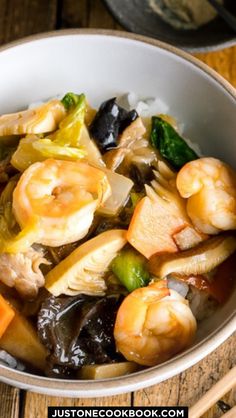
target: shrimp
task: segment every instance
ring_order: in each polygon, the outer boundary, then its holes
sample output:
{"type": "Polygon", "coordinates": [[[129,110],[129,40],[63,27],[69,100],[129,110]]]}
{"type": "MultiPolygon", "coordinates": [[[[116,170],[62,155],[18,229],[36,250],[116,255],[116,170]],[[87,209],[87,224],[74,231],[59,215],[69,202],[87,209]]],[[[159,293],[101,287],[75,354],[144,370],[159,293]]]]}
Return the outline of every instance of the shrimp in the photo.
{"type": "Polygon", "coordinates": [[[177,176],[177,188],[181,196],[187,199],[187,212],[194,225],[202,232],[208,234],[216,234],[223,231],[236,229],[236,172],[230,167],[218,159],[212,158],[202,158],[189,162],[181,169],[177,176]]]}
{"type": "Polygon", "coordinates": [[[117,348],[124,356],[127,360],[132,361],[145,366],[153,366],[167,360],[191,344],[195,335],[196,329],[196,321],[188,305],[188,301],[175,291],[167,288],[165,279],[161,281],[152,283],[146,287],[137,289],[131,293],[125,298],[120,307],[117,314],[114,331],[114,336],[117,348]]]}
{"type": "Polygon", "coordinates": [[[111,189],[105,173],[104,172],[85,163],[49,159],[42,162],[38,162],[31,165],[22,175],[19,180],[13,193],[13,212],[17,221],[22,229],[27,228],[31,225],[36,224],[36,235],[34,238],[34,242],[50,246],[57,246],[67,244],[78,240],[84,237],[87,233],[92,222],[95,210],[111,195],[111,189]]]}

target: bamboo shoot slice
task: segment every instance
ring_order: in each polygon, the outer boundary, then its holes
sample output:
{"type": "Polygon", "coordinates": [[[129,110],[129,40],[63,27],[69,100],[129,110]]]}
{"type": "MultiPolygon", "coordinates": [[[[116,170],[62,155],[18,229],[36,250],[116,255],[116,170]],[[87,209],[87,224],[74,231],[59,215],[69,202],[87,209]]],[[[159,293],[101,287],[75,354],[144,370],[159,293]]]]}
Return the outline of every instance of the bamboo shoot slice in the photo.
{"type": "Polygon", "coordinates": [[[210,239],[204,242],[200,245],[192,249],[175,254],[154,255],[150,260],[149,267],[150,272],[156,275],[157,277],[162,278],[166,277],[169,273],[178,273],[184,275],[196,274],[195,275],[208,273],[228,258],[236,249],[236,236],[228,236],[222,235],[210,239]]]}
{"type": "Polygon", "coordinates": [[[45,287],[55,296],[59,296],[60,294],[75,295],[81,293],[98,296],[104,295],[106,287],[104,276],[112,260],[123,247],[127,243],[125,230],[109,230],[100,234],[81,245],[47,274],[45,287]]]}
{"type": "Polygon", "coordinates": [[[133,362],[123,362],[119,363],[116,363],[96,365],[91,365],[83,366],[78,373],[78,378],[83,379],[93,380],[113,378],[125,375],[130,374],[138,370],[140,366],[137,364],[133,362]]]}

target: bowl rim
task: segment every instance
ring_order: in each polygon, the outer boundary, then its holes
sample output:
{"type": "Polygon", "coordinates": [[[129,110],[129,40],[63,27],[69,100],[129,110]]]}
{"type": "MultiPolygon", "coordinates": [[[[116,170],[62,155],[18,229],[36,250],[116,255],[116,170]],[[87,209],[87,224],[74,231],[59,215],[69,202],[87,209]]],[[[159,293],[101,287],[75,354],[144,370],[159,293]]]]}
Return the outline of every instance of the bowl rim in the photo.
{"type": "MultiPolygon", "coordinates": [[[[185,45],[184,43],[180,44],[171,44],[178,48],[182,48],[186,51],[190,53],[217,51],[222,50],[220,49],[231,47],[236,45],[236,37],[234,33],[232,31],[232,35],[226,40],[218,42],[211,44],[207,44],[204,46],[185,45]]],[[[126,30],[132,32],[133,30],[131,25],[119,15],[116,11],[112,6],[110,0],[103,0],[104,3],[108,11],[119,24],[126,30]]],[[[160,37],[154,38],[159,40],[162,42],[167,42],[167,40],[163,40],[163,38],[160,34],[160,37]]],[[[146,36],[141,34],[140,34],[142,36],[146,36]]],[[[153,37],[155,36],[153,33],[153,37]]],[[[200,26],[199,31],[201,28],[200,26]]]]}
{"type": "MultiPolygon", "coordinates": [[[[193,56],[191,52],[181,49],[181,48],[160,40],[147,36],[120,30],[93,28],[71,28],[69,29],[62,29],[44,32],[42,32],[17,39],[0,46],[0,53],[18,46],[40,40],[57,37],[74,35],[105,36],[126,39],[136,41],[154,46],[169,52],[182,58],[200,69],[217,82],[236,100],[236,88],[215,70],[210,67],[199,59],[193,56]]],[[[193,51],[195,54],[197,51],[193,51]]]]}
{"type": "MultiPolygon", "coordinates": [[[[21,388],[44,394],[65,397],[75,397],[80,396],[85,398],[94,397],[98,397],[121,394],[144,388],[161,382],[182,372],[202,359],[213,351],[231,335],[236,331],[236,309],[220,326],[203,340],[194,346],[164,363],[132,374],[116,378],[95,381],[87,380],[82,381],[76,380],[53,379],[15,370],[6,366],[0,365],[0,380],[5,383],[21,388]]],[[[36,34],[9,43],[0,47],[0,53],[9,49],[25,44],[49,38],[70,36],[72,35],[81,36],[79,35],[117,37],[152,45],[178,56],[192,64],[214,80],[236,101],[236,91],[234,87],[220,75],[208,66],[186,52],[173,46],[152,38],[141,35],[134,34],[121,31],[97,29],[66,29],[36,34]]]]}

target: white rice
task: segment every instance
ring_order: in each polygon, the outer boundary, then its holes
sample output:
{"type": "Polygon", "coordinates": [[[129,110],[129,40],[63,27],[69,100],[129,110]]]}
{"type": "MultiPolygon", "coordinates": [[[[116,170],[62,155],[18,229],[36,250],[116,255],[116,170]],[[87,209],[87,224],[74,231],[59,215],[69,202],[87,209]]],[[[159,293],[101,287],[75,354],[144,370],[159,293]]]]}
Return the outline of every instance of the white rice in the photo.
{"type": "Polygon", "coordinates": [[[135,109],[140,116],[143,117],[149,117],[162,113],[164,114],[169,112],[169,105],[161,99],[157,98],[147,97],[149,98],[141,98],[136,94],[134,92],[130,92],[130,93],[125,94],[117,98],[117,103],[128,110],[135,109]]]}

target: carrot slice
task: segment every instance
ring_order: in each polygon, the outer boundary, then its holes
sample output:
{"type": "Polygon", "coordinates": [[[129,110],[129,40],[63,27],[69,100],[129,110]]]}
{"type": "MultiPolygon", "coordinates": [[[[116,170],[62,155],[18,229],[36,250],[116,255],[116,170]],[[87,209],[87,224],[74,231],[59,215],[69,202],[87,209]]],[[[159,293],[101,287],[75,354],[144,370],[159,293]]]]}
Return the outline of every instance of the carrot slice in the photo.
{"type": "Polygon", "coordinates": [[[15,315],[15,313],[8,302],[0,295],[0,339],[8,327],[15,315]]]}

